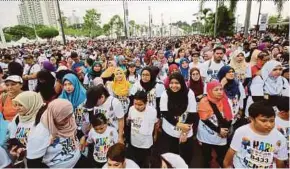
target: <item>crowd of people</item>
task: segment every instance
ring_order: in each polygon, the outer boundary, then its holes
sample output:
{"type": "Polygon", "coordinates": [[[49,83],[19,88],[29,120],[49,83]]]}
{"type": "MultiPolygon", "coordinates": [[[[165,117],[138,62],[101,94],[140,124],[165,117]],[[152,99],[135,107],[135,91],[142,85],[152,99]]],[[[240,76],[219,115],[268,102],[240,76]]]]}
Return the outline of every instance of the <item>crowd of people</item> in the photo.
{"type": "Polygon", "coordinates": [[[82,40],[70,41],[65,46],[57,43],[37,44],[25,44],[0,50],[1,61],[0,78],[0,167],[27,168],[184,168],[190,168],[196,150],[192,147],[196,143],[201,147],[202,159],[202,167],[207,168],[213,167],[213,160],[221,168],[278,168],[289,167],[289,41],[283,37],[269,34],[262,37],[252,37],[245,38],[241,36],[215,38],[197,35],[194,36],[120,40],[82,40]]]}

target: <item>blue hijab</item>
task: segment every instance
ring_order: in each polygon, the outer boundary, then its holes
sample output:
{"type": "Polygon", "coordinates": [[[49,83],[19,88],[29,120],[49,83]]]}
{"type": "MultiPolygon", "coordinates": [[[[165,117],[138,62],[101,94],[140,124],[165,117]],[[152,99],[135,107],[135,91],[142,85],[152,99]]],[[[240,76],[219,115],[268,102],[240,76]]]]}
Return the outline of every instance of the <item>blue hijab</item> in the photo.
{"type": "Polygon", "coordinates": [[[74,87],[74,91],[71,93],[70,94],[68,93],[63,89],[61,94],[60,94],[59,98],[67,99],[68,100],[72,103],[74,110],[81,104],[86,100],[86,91],[84,87],[82,85],[79,80],[75,75],[70,73],[64,76],[62,82],[64,83],[67,79],[74,87]]]}
{"type": "MultiPolygon", "coordinates": [[[[228,98],[231,99],[235,98],[236,96],[240,97],[239,83],[238,80],[235,79],[231,80],[227,79],[228,82],[224,87],[225,92],[228,98]]],[[[226,75],[230,70],[231,70],[235,71],[234,70],[232,67],[228,66],[223,66],[219,71],[217,75],[218,78],[220,82],[221,82],[221,81],[226,75]]]]}
{"type": "Polygon", "coordinates": [[[185,80],[188,80],[189,78],[188,73],[189,75],[189,65],[188,66],[187,68],[183,68],[182,65],[183,62],[187,62],[189,64],[189,62],[190,61],[186,58],[182,58],[180,61],[180,65],[179,66],[181,73],[185,80]]]}

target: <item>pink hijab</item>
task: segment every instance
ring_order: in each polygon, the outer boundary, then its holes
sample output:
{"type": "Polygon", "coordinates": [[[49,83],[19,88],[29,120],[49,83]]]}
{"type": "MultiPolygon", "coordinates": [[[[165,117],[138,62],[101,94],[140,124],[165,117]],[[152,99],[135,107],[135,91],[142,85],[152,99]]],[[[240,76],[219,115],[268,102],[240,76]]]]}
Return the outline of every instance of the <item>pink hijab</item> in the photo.
{"type": "Polygon", "coordinates": [[[42,116],[41,121],[43,124],[49,131],[53,138],[57,137],[70,138],[74,140],[75,140],[75,136],[77,127],[76,124],[75,119],[73,115],[73,107],[71,103],[68,100],[64,99],[55,99],[49,104],[46,110],[42,116]],[[68,122],[63,125],[59,125],[60,122],[69,117],[68,122]]]}

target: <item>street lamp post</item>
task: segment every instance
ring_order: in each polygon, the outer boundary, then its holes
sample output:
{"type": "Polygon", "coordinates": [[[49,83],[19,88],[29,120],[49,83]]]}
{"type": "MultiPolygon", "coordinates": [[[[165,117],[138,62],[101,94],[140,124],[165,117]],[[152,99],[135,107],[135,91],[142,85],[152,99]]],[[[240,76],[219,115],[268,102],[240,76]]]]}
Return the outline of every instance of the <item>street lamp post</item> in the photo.
{"type": "Polygon", "coordinates": [[[59,2],[59,0],[56,0],[58,11],[59,20],[61,29],[62,37],[64,46],[65,44],[66,46],[66,41],[64,32],[63,23],[61,16],[61,12],[59,2]]]}
{"type": "Polygon", "coordinates": [[[237,15],[236,24],[236,33],[238,33],[238,19],[240,15],[237,15]]]}
{"type": "Polygon", "coordinates": [[[247,7],[245,20],[244,27],[244,36],[247,37],[248,37],[248,32],[250,21],[250,17],[251,11],[252,1],[248,0],[250,1],[247,1],[247,7]]]}
{"type": "Polygon", "coordinates": [[[218,13],[218,8],[219,4],[218,0],[216,0],[216,7],[215,18],[214,31],[214,37],[216,37],[217,31],[217,27],[218,13]]]}

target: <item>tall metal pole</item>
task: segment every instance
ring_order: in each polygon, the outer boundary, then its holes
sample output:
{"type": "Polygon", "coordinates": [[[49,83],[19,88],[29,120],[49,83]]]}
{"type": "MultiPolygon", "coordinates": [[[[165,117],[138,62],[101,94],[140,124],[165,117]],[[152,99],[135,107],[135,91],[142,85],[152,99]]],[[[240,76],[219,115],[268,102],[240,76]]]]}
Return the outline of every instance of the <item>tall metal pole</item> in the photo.
{"type": "Polygon", "coordinates": [[[250,19],[251,11],[252,1],[250,0],[248,1],[247,2],[247,7],[245,20],[244,25],[244,36],[247,37],[248,37],[248,31],[250,23],[250,19]]]}
{"type": "Polygon", "coordinates": [[[258,35],[259,27],[259,22],[261,13],[262,1],[263,0],[260,0],[259,5],[259,9],[257,22],[256,26],[257,24],[256,37],[258,35]]]}
{"type": "Polygon", "coordinates": [[[58,12],[59,19],[61,30],[63,42],[64,45],[66,45],[66,41],[64,32],[63,23],[61,15],[60,5],[59,4],[59,0],[56,0],[57,4],[58,12]]]}
{"type": "Polygon", "coordinates": [[[161,37],[163,37],[163,28],[164,24],[163,17],[163,13],[161,13],[161,37]]]}
{"type": "Polygon", "coordinates": [[[124,22],[125,28],[124,26],[125,32],[124,30],[125,34],[126,40],[129,36],[128,35],[128,27],[129,29],[128,20],[128,14],[127,1],[125,0],[123,0],[123,4],[124,16],[124,22]]]}
{"type": "Polygon", "coordinates": [[[219,4],[218,0],[216,0],[216,7],[215,18],[214,31],[214,37],[216,37],[217,33],[217,27],[218,13],[218,8],[219,4]]]}
{"type": "Polygon", "coordinates": [[[171,37],[172,25],[171,20],[171,16],[170,18],[170,37],[171,37]]]}
{"type": "Polygon", "coordinates": [[[0,26],[0,34],[1,40],[4,46],[6,47],[6,41],[4,33],[1,25],[0,26]]]}
{"type": "Polygon", "coordinates": [[[236,33],[238,33],[238,19],[240,15],[237,15],[236,22],[236,33]]]}
{"type": "Polygon", "coordinates": [[[151,19],[152,21],[151,16],[151,7],[150,6],[148,7],[149,13],[149,36],[151,39],[151,19]]]}

